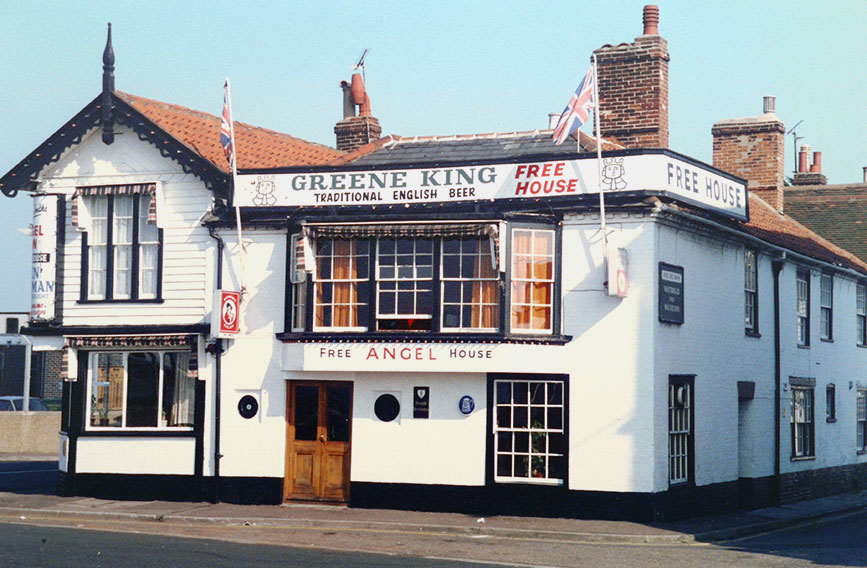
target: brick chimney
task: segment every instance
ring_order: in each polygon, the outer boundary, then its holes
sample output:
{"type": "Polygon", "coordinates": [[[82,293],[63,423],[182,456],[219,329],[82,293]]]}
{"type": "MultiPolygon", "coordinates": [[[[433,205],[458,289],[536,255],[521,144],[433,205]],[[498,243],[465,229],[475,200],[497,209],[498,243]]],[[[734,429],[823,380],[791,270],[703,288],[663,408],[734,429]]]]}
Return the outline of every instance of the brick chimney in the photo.
{"type": "Polygon", "coordinates": [[[785,127],[775,113],[775,97],[768,96],[764,98],[764,113],[759,116],[737,119],[727,119],[718,122],[712,126],[713,144],[713,163],[715,167],[740,177],[747,179],[749,188],[778,210],[783,212],[784,162],[784,147],[785,127]]]}
{"type": "Polygon", "coordinates": [[[809,145],[802,145],[799,154],[798,171],[793,175],[792,182],[792,186],[821,185],[827,185],[827,178],[821,171],[821,152],[813,152],[813,165],[808,165],[811,148],[809,145]]]}
{"type": "Polygon", "coordinates": [[[668,78],[669,55],[666,40],[658,34],[659,10],[657,6],[649,5],[644,7],[643,18],[644,27],[643,34],[635,39],[634,44],[606,45],[594,51],[597,61],[600,108],[601,136],[631,148],[667,148],[669,139],[668,103],[669,99],[668,78]]]}
{"type": "Polygon", "coordinates": [[[361,75],[357,73],[352,76],[352,84],[342,81],[340,85],[343,91],[343,119],[335,125],[334,130],[336,137],[336,146],[338,150],[349,152],[381,137],[382,129],[378,120],[371,115],[370,102],[361,75]],[[356,106],[359,114],[356,117],[356,106]]]}

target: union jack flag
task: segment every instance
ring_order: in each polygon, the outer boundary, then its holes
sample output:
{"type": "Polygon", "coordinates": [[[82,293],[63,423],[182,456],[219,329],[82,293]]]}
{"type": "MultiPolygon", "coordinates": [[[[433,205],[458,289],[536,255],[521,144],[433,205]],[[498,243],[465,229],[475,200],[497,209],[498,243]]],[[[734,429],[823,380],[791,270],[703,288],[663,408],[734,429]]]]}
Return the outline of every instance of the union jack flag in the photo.
{"type": "Polygon", "coordinates": [[[555,144],[559,145],[566,140],[569,135],[589,120],[589,112],[594,103],[593,90],[593,84],[595,80],[594,68],[592,65],[581,82],[562,113],[553,132],[553,140],[555,144]]]}
{"type": "Polygon", "coordinates": [[[227,78],[224,87],[224,104],[222,114],[220,133],[220,140],[225,155],[230,166],[232,166],[235,158],[234,137],[233,126],[230,102],[230,91],[229,82],[227,78]]]}

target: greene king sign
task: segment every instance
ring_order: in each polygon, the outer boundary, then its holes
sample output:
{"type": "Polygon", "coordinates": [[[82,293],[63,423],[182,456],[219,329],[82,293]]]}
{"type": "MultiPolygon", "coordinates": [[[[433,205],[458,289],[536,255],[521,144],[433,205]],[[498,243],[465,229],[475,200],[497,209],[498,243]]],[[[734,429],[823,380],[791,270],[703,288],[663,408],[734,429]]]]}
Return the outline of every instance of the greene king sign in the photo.
{"type": "MultiPolygon", "coordinates": [[[[236,205],[247,207],[313,206],[399,204],[505,199],[532,199],[598,193],[599,178],[595,156],[572,160],[412,169],[309,172],[269,174],[241,174],[237,176],[236,205]]],[[[738,179],[668,153],[603,158],[601,186],[606,193],[646,191],[662,191],[670,196],[737,219],[747,220],[747,202],[746,185],[738,179]]]]}

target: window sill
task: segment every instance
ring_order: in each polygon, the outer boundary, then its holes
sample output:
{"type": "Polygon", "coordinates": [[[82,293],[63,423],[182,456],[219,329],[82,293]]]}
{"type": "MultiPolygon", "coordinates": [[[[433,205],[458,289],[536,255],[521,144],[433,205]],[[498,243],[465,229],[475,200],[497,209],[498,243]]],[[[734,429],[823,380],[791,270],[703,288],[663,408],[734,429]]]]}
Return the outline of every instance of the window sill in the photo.
{"type": "Polygon", "coordinates": [[[817,458],[814,456],[802,456],[794,457],[794,456],[789,459],[793,462],[804,461],[813,461],[817,458]]]}
{"type": "Polygon", "coordinates": [[[746,337],[757,338],[761,338],[761,334],[758,332],[749,330],[745,330],[745,335],[746,337]]]}
{"type": "Polygon", "coordinates": [[[867,344],[864,344],[856,343],[856,347],[861,348],[867,348],[867,344]]]}
{"type": "Polygon", "coordinates": [[[829,423],[836,423],[837,421],[837,419],[835,418],[826,418],[826,422],[829,423]]]}
{"type": "Polygon", "coordinates": [[[834,343],[834,342],[833,338],[820,338],[820,341],[826,343],[834,343]]]}
{"type": "Polygon", "coordinates": [[[571,336],[559,335],[502,334],[498,333],[452,333],[408,332],[347,332],[343,333],[335,332],[326,333],[322,332],[304,333],[276,333],[276,338],[285,343],[479,343],[502,344],[506,343],[529,344],[564,345],[572,340],[571,336]]]}
{"type": "Polygon", "coordinates": [[[496,478],[495,476],[494,482],[498,484],[515,484],[534,485],[543,486],[560,487],[564,485],[564,480],[558,479],[534,478],[496,478]]]}
{"type": "Polygon", "coordinates": [[[118,437],[141,438],[195,438],[195,432],[193,429],[183,430],[160,430],[156,429],[150,430],[132,430],[120,428],[103,428],[96,430],[91,430],[85,429],[77,435],[80,437],[118,437]]]}
{"type": "Polygon", "coordinates": [[[98,300],[84,300],[80,299],[75,303],[80,304],[159,304],[164,303],[164,299],[160,298],[154,299],[128,299],[116,300],[112,299],[98,300]]]}
{"type": "Polygon", "coordinates": [[[797,347],[799,349],[810,349],[810,345],[808,344],[798,344],[797,347]]]}
{"type": "Polygon", "coordinates": [[[856,450],[856,455],[867,455],[867,448],[859,450],[856,450]]]}

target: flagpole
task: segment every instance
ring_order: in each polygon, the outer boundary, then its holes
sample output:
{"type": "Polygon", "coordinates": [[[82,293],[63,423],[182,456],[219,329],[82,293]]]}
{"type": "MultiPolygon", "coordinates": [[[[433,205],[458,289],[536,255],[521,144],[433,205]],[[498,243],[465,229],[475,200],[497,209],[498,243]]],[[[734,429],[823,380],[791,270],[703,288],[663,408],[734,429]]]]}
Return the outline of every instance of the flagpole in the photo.
{"type": "Polygon", "coordinates": [[[235,205],[237,236],[241,253],[240,260],[241,291],[242,297],[246,292],[246,282],[245,265],[246,249],[242,237],[241,214],[241,209],[238,203],[237,182],[237,159],[238,149],[235,142],[234,120],[233,116],[231,98],[231,89],[229,80],[227,76],[226,81],[226,92],[227,104],[229,111],[229,126],[232,151],[230,164],[232,180],[233,201],[235,205]]]}
{"type": "Polygon", "coordinates": [[[601,129],[599,108],[600,104],[598,93],[598,69],[595,51],[592,56],[593,62],[593,97],[595,102],[594,107],[597,161],[598,187],[599,195],[600,219],[603,247],[603,257],[607,267],[607,264],[609,255],[606,225],[606,215],[603,189],[602,184],[602,150],[600,134],[601,129]]]}

